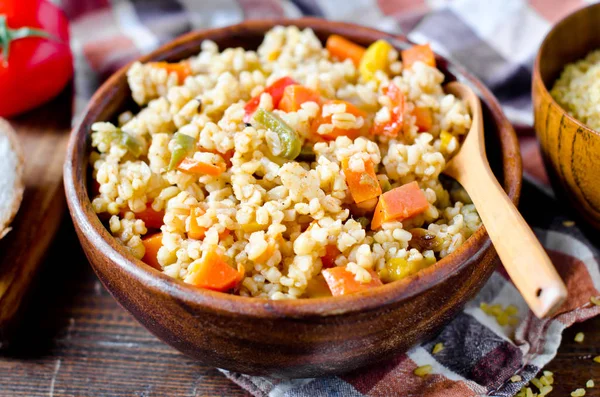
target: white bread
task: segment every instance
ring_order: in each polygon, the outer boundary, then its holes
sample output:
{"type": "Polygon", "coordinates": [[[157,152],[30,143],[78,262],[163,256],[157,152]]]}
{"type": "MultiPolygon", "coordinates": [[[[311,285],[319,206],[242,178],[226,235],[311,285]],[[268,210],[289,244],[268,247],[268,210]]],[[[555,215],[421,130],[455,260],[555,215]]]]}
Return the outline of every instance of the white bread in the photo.
{"type": "Polygon", "coordinates": [[[24,188],[23,176],[24,170],[24,159],[21,147],[15,132],[9,123],[0,117],[0,239],[4,237],[10,230],[9,226],[17,212],[22,201],[24,188]]]}

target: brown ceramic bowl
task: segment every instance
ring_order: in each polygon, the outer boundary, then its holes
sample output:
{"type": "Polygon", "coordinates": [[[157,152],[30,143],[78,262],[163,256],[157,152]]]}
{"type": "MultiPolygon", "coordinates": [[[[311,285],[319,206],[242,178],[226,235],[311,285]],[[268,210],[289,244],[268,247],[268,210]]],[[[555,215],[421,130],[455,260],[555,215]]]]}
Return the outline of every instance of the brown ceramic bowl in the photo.
{"type": "MultiPolygon", "coordinates": [[[[105,228],[92,209],[87,189],[90,126],[95,121],[111,119],[127,106],[129,94],[124,67],[110,78],[93,97],[82,120],[72,133],[64,170],[64,178],[69,207],[81,243],[99,278],[119,303],[156,336],[182,352],[215,367],[252,374],[267,374],[291,377],[305,377],[341,373],[386,359],[433,335],[456,315],[466,302],[477,293],[496,267],[497,257],[485,231],[482,227],[454,253],[412,277],[355,295],[309,300],[273,301],[243,297],[199,289],[170,278],[129,255],[105,228]]],[[[267,30],[277,24],[311,27],[322,40],[335,32],[363,45],[384,37],[400,47],[408,45],[405,38],[391,37],[382,32],[350,24],[314,19],[277,21],[251,21],[230,27],[196,32],[184,36],[141,59],[175,61],[198,53],[202,39],[212,39],[222,48],[240,46],[250,49],[256,48],[267,30]]],[[[438,58],[439,65],[450,81],[456,76],[477,88],[482,96],[490,160],[511,199],[516,203],[520,192],[522,171],[518,143],[513,130],[496,101],[483,85],[462,69],[438,58]]]]}
{"type": "Polygon", "coordinates": [[[533,98],[536,133],[541,145],[545,165],[554,188],[558,193],[566,197],[582,218],[596,228],[600,228],[600,132],[593,130],[571,116],[553,100],[549,92],[566,65],[584,58],[589,52],[600,48],[600,4],[594,4],[572,13],[556,24],[546,37],[540,48],[534,65],[532,94],[533,98]]]}

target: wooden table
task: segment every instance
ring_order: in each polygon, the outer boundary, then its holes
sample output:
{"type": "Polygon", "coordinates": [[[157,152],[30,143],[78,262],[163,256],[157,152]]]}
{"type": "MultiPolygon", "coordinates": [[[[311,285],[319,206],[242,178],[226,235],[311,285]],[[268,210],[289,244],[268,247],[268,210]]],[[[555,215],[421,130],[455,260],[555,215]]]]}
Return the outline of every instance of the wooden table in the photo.
{"type": "MultiPolygon", "coordinates": [[[[35,283],[35,288],[28,296],[26,310],[22,310],[22,318],[8,348],[0,352],[0,397],[71,396],[244,396],[245,392],[227,379],[217,370],[189,359],[161,342],[147,331],[116,303],[96,278],[80,248],[68,215],[64,219],[35,283]]],[[[600,355],[600,317],[578,325],[565,332],[563,342],[557,357],[547,368],[555,373],[556,385],[551,397],[568,396],[572,390],[584,386],[588,379],[594,379],[599,388],[588,391],[587,396],[600,396],[600,365],[592,362],[591,357],[600,355]],[[573,341],[574,335],[580,331],[585,332],[585,343],[579,344],[573,341]]],[[[54,102],[51,106],[58,112],[68,105],[54,102]]]]}

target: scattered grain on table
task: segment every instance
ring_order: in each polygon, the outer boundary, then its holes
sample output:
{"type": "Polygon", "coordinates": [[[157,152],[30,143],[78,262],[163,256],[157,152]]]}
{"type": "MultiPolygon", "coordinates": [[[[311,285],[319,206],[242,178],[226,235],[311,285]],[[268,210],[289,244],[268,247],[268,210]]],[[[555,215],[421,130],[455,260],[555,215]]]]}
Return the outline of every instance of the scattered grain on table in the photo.
{"type": "Polygon", "coordinates": [[[432,366],[430,365],[424,365],[419,367],[414,370],[414,374],[420,377],[424,377],[430,374],[432,370],[432,366]]]}
{"type": "Polygon", "coordinates": [[[570,393],[571,397],[581,397],[585,396],[586,392],[585,389],[581,388],[579,388],[574,391],[570,393]]]}
{"type": "Polygon", "coordinates": [[[432,354],[436,354],[443,350],[444,348],[444,347],[443,343],[438,343],[433,347],[432,354]]]}
{"type": "Polygon", "coordinates": [[[589,388],[593,388],[595,385],[594,381],[591,379],[586,382],[586,387],[589,388]]]}

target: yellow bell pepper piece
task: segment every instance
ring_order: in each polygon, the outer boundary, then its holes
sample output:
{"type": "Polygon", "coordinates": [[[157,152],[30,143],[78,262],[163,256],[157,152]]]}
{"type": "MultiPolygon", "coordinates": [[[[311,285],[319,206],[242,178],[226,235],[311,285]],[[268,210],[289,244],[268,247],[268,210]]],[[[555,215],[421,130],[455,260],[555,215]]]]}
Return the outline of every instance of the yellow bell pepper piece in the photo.
{"type": "Polygon", "coordinates": [[[443,130],[440,135],[441,145],[441,150],[445,151],[450,143],[452,139],[453,135],[450,133],[444,130],[443,130]]]}
{"type": "Polygon", "coordinates": [[[361,59],[359,66],[359,71],[361,76],[365,81],[369,81],[374,78],[376,71],[381,70],[385,71],[387,69],[389,61],[389,55],[393,48],[389,43],[383,40],[378,40],[370,45],[361,59]]]}

